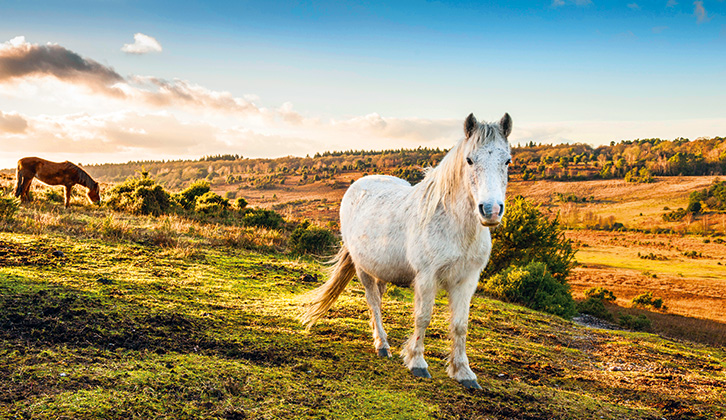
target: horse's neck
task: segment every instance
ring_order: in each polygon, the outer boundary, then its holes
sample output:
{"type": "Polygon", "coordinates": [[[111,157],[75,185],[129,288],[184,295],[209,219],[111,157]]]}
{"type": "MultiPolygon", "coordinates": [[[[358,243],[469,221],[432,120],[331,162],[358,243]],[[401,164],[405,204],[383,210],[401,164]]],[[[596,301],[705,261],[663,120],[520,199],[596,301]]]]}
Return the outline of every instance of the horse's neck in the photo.
{"type": "MultiPolygon", "coordinates": [[[[475,211],[476,205],[464,185],[460,184],[452,191],[450,196],[445,195],[439,198],[439,202],[433,215],[431,215],[434,219],[439,218],[449,225],[447,230],[452,233],[459,232],[457,236],[468,237],[478,237],[478,234],[483,228],[477,219],[475,211]]],[[[427,206],[425,201],[430,198],[426,193],[427,186],[420,183],[415,186],[421,189],[421,208],[426,210],[427,206]]]]}

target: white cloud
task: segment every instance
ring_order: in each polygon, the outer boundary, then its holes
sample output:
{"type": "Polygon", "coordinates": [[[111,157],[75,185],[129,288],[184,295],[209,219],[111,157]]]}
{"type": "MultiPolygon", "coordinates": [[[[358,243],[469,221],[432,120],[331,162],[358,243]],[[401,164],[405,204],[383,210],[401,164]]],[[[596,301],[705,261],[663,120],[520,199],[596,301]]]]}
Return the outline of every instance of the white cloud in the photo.
{"type": "Polygon", "coordinates": [[[25,131],[28,126],[27,120],[21,116],[16,113],[4,113],[0,110],[0,133],[4,132],[9,133],[21,133],[25,131]]]}
{"type": "Polygon", "coordinates": [[[642,8],[636,3],[629,3],[631,4],[627,4],[627,7],[633,10],[639,10],[642,8]]]}
{"type": "Polygon", "coordinates": [[[136,33],[134,36],[134,44],[125,44],[121,49],[121,51],[131,54],[138,54],[136,55],[158,52],[162,52],[162,47],[160,43],[154,38],[150,36],[140,33],[136,33]]]}
{"type": "Polygon", "coordinates": [[[576,6],[588,6],[592,4],[592,0],[553,0],[551,4],[551,7],[555,8],[559,7],[564,6],[567,4],[572,4],[576,6]]]}
{"type": "Polygon", "coordinates": [[[675,0],[668,0],[668,1],[666,5],[667,8],[674,8],[679,3],[675,0]]]}
{"type": "Polygon", "coordinates": [[[703,1],[694,1],[694,15],[696,16],[698,25],[699,24],[709,21],[711,18],[708,16],[706,11],[703,5],[703,1]]]}

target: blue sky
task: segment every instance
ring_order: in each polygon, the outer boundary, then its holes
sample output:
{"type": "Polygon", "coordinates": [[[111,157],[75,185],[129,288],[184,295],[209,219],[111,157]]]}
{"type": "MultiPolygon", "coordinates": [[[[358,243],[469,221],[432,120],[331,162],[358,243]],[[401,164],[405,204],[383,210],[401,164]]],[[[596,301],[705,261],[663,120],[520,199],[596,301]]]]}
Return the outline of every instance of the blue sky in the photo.
{"type": "Polygon", "coordinates": [[[484,120],[497,120],[506,110],[515,120],[511,141],[608,143],[613,140],[648,137],[675,138],[726,135],[726,1],[621,1],[395,2],[154,2],[103,0],[99,1],[0,1],[0,85],[0,167],[9,167],[24,153],[83,162],[123,161],[130,159],[173,158],[232,152],[250,156],[297,155],[332,149],[433,146],[449,147],[461,134],[461,122],[470,111],[484,120]],[[64,78],[53,62],[33,63],[33,71],[2,76],[2,66],[12,60],[40,60],[30,52],[47,51],[51,42],[62,54],[97,64],[120,75],[101,88],[86,71],[64,78]],[[160,50],[134,54],[122,51],[124,45],[134,43],[135,33],[157,41],[160,50]]]}

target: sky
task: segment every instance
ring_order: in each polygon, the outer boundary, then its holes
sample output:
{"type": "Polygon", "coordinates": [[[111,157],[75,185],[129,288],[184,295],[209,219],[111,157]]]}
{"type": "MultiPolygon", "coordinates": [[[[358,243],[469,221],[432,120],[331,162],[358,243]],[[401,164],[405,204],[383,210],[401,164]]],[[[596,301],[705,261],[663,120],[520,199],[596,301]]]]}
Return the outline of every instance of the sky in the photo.
{"type": "Polygon", "coordinates": [[[84,164],[138,160],[185,159],[228,153],[251,157],[303,156],[329,150],[449,147],[463,136],[463,121],[470,112],[483,121],[497,121],[507,111],[515,123],[510,142],[606,144],[624,139],[726,136],[726,0],[603,1],[599,0],[485,1],[363,1],[170,1],[88,0],[84,1],[0,0],[0,168],[12,168],[23,155],[84,164]]]}

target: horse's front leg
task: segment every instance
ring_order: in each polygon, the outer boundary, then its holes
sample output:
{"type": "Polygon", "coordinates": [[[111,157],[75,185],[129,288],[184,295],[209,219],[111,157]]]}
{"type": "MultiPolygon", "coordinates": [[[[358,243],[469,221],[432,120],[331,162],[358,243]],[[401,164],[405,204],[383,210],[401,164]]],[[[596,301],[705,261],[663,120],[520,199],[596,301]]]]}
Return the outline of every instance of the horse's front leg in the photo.
{"type": "Polygon", "coordinates": [[[464,387],[474,389],[482,389],[477,382],[476,376],[470,368],[468,358],[466,354],[466,340],[468,325],[469,311],[471,299],[476,289],[478,279],[478,275],[472,277],[450,285],[447,288],[450,310],[450,335],[452,342],[451,353],[448,360],[449,364],[447,370],[448,375],[463,385],[464,387]]]}
{"type": "Polygon", "coordinates": [[[72,189],[73,185],[70,186],[66,185],[64,186],[65,190],[65,205],[64,203],[65,208],[68,208],[70,204],[71,195],[72,193],[72,189]]]}
{"type": "Polygon", "coordinates": [[[426,330],[430,322],[436,291],[436,282],[433,275],[424,276],[419,273],[414,282],[414,330],[401,352],[406,367],[416,376],[427,378],[432,378],[428,371],[428,365],[423,356],[424,350],[424,339],[426,330]]]}

